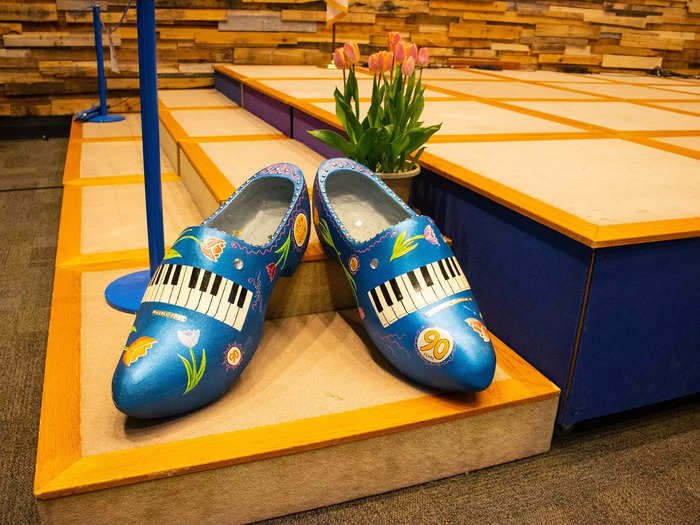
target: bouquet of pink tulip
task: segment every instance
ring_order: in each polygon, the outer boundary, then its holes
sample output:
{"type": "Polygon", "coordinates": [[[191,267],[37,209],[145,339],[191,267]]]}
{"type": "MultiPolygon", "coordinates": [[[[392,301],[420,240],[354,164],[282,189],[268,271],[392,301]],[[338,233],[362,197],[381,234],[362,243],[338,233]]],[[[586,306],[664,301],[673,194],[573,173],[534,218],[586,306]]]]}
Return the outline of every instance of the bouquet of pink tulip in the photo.
{"type": "Polygon", "coordinates": [[[361,120],[358,85],[354,67],[359,59],[359,49],[356,43],[348,42],[334,51],[333,59],[336,67],[343,70],[343,93],[337,87],[334,93],[337,115],[347,134],[348,140],[332,130],[315,130],[308,132],[323,142],[339,150],[345,155],[379,173],[405,172],[414,169],[429,137],[440,129],[441,125],[424,126],[419,119],[424,107],[424,88],[421,83],[423,67],[429,63],[429,53],[427,48],[418,49],[416,45],[402,42],[398,33],[392,31],[388,38],[388,50],[375,53],[369,57],[368,67],[373,74],[373,86],[371,102],[366,115],[361,120]]]}

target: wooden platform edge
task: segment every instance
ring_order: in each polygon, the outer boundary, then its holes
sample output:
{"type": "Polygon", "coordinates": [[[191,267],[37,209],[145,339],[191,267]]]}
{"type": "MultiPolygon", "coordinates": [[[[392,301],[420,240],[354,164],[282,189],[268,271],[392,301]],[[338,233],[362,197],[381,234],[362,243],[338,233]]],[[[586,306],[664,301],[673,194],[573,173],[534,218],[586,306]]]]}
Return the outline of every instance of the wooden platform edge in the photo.
{"type": "Polygon", "coordinates": [[[450,394],[428,395],[414,399],[307,419],[96,455],[82,456],[80,445],[80,374],[80,336],[81,310],[80,287],[82,271],[57,268],[54,281],[53,306],[49,330],[34,491],[35,496],[40,499],[54,498],[144,481],[218,468],[296,453],[398,432],[476,415],[509,407],[559,397],[559,389],[494,336],[499,366],[512,378],[494,383],[486,391],[475,394],[455,395],[450,394]]]}

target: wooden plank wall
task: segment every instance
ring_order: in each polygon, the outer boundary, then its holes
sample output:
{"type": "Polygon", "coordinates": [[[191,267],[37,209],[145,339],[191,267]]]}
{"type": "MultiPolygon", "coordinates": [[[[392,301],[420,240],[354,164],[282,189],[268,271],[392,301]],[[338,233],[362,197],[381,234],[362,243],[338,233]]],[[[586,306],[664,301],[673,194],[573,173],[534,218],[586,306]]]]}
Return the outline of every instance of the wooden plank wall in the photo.
{"type": "MultiPolygon", "coordinates": [[[[351,13],[336,26],[336,41],[357,40],[364,57],[384,46],[388,31],[398,30],[404,38],[429,47],[436,63],[450,65],[492,64],[507,68],[536,69],[564,69],[578,66],[592,70],[637,70],[659,68],[689,71],[700,69],[700,0],[625,0],[621,1],[567,0],[513,2],[497,0],[360,0],[351,3],[351,13]]],[[[212,69],[215,62],[295,64],[321,64],[327,61],[331,50],[332,34],[325,24],[325,2],[306,0],[156,0],[160,87],[169,88],[212,86],[212,69]]],[[[96,79],[90,0],[62,0],[0,1],[0,115],[54,115],[71,113],[94,103],[96,79]]],[[[108,70],[108,90],[116,110],[136,109],[139,101],[132,96],[138,86],[135,11],[134,7],[112,39],[121,69],[119,75],[108,70]]],[[[108,26],[116,23],[127,0],[99,0],[103,10],[103,22],[108,26]]]]}

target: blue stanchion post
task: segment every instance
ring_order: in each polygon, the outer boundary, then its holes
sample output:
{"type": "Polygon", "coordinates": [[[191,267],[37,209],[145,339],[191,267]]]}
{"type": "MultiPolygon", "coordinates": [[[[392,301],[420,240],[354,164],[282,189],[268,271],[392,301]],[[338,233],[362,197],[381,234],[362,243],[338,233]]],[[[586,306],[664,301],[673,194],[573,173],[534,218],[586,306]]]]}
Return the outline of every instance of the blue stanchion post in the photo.
{"type": "Polygon", "coordinates": [[[137,311],[149,280],[159,265],[164,255],[164,244],[160,160],[159,128],[157,90],[155,11],[154,0],[137,0],[137,27],[142,133],[145,185],[145,192],[150,270],[137,272],[121,277],[110,284],[105,291],[106,300],[113,307],[119,310],[133,313],[137,311]]]}
{"type": "Polygon", "coordinates": [[[77,115],[78,120],[93,122],[114,122],[124,120],[125,117],[120,115],[108,115],[108,111],[106,97],[106,81],[104,67],[104,59],[102,37],[102,26],[99,5],[93,4],[92,8],[96,57],[98,77],[98,82],[100,102],[99,106],[91,108],[82,112],[77,115]]]}

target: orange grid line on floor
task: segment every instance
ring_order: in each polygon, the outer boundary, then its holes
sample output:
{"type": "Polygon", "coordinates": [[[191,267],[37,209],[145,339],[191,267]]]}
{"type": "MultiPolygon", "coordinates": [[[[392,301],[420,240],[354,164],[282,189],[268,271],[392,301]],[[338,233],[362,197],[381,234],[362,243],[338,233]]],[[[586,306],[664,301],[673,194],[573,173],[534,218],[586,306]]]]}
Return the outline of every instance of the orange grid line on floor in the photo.
{"type": "MultiPolygon", "coordinates": [[[[594,247],[608,246],[647,241],[696,236],[700,233],[700,217],[641,223],[597,226],[582,220],[569,220],[565,211],[548,206],[535,206],[545,213],[530,214],[531,218],[546,223],[563,233],[594,247]],[[643,234],[644,227],[649,235],[643,234]]],[[[471,95],[469,99],[499,108],[580,129],[581,138],[616,138],[698,160],[700,153],[692,149],[653,140],[652,136],[700,136],[700,130],[680,130],[623,131],[527,108],[512,105],[505,101],[471,95]]],[[[298,99],[268,86],[254,79],[237,74],[232,70],[217,67],[243,83],[245,89],[246,85],[303,111],[337,128],[341,125],[334,115],[303,100],[298,99]]],[[[513,134],[514,140],[540,140],[573,139],[571,134],[555,134],[530,133],[526,134],[513,134]]],[[[608,101],[629,102],[625,99],[595,94],[560,86],[562,90],[578,92],[608,101]]],[[[457,97],[465,96],[460,92],[430,85],[430,79],[424,83],[433,90],[457,97]]],[[[501,203],[517,210],[522,199],[512,194],[501,203]]],[[[482,138],[506,141],[505,134],[494,134],[490,136],[481,135],[482,138]]],[[[432,156],[427,153],[420,161],[429,168],[435,168],[428,161],[432,156]]],[[[478,187],[469,184],[463,179],[458,178],[454,181],[479,191],[478,187]]],[[[523,82],[553,87],[543,83],[518,79],[509,79],[515,82],[523,82]]],[[[673,112],[671,108],[657,107],[661,110],[673,112]]],[[[490,77],[493,73],[479,72],[490,77]]],[[[465,136],[453,136],[452,138],[460,139],[465,136]]],[[[472,175],[483,176],[470,171],[472,175]]],[[[498,188],[501,193],[505,188],[498,188]]],[[[436,142],[444,141],[436,138],[436,142]]]]}

